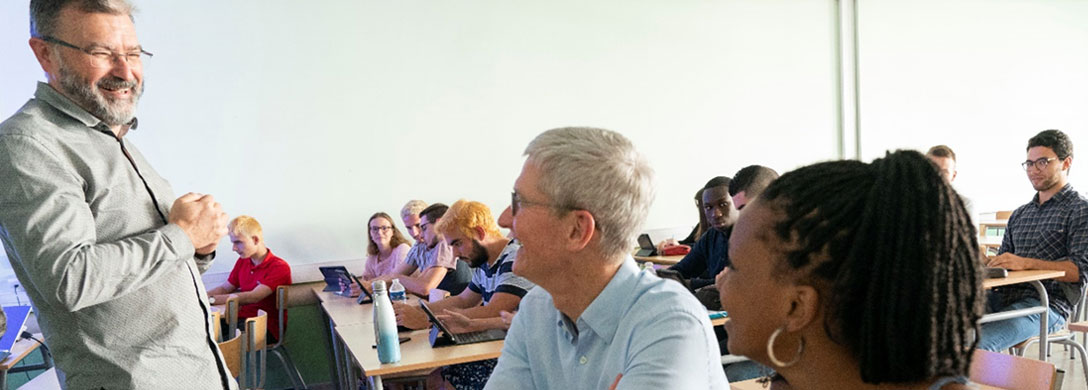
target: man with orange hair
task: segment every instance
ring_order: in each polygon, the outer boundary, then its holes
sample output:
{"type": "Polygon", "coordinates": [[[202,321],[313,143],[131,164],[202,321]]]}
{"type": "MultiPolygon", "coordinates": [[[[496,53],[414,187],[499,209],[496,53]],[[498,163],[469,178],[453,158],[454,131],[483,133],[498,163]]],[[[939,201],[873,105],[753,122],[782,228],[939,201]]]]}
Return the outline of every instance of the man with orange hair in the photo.
{"type": "MultiPolygon", "coordinates": [[[[473,278],[468,288],[457,295],[428,305],[453,332],[458,333],[506,327],[499,314],[503,311],[512,312],[516,309],[522,298],[535,284],[513,273],[512,268],[520,245],[502,235],[488,207],[480,202],[460,200],[453,204],[434,228],[442,235],[453,250],[454,256],[467,262],[474,270],[473,278]]],[[[473,388],[482,388],[497,361],[493,360],[450,366],[442,369],[442,376],[458,389],[473,388]]],[[[421,309],[414,305],[394,304],[399,325],[414,329],[424,329],[430,324],[421,309]]]]}
{"type": "Polygon", "coordinates": [[[276,311],[276,304],[274,292],[279,286],[291,284],[291,269],[287,262],[272,253],[265,245],[262,228],[258,221],[250,216],[243,215],[235,218],[227,225],[233,251],[240,256],[227,279],[223,284],[208,291],[208,296],[213,298],[216,303],[225,303],[229,297],[237,297],[239,301],[239,321],[256,316],[259,310],[264,310],[268,315],[268,334],[273,341],[278,340],[280,325],[286,325],[286,312],[284,316],[284,324],[280,324],[276,311]]]}

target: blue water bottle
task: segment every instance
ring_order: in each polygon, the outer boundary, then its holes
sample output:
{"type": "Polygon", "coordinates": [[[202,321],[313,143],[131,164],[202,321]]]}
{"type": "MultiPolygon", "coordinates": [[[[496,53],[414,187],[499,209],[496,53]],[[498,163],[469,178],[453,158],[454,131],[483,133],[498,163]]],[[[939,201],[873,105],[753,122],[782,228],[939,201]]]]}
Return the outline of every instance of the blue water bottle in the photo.
{"type": "Polygon", "coordinates": [[[374,325],[379,361],[384,364],[393,363],[398,362],[401,358],[400,347],[394,310],[386,290],[385,282],[381,280],[373,282],[372,286],[374,298],[374,325]]]}

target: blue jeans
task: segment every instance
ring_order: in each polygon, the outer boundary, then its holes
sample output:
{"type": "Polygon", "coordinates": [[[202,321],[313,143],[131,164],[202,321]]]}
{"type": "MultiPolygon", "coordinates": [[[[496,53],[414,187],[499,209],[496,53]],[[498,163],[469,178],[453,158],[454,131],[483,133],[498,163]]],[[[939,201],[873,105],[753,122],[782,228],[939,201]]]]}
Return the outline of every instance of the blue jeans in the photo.
{"type": "MultiPolygon", "coordinates": [[[[982,324],[981,328],[978,349],[1001,352],[1018,343],[1039,335],[1040,314],[1031,314],[1033,315],[982,324]]],[[[992,294],[988,298],[987,313],[1020,309],[1040,306],[1040,301],[1036,298],[1025,298],[1002,308],[992,294]]],[[[1048,325],[1049,333],[1053,333],[1063,326],[1066,319],[1052,308],[1048,308],[1048,325]]]]}

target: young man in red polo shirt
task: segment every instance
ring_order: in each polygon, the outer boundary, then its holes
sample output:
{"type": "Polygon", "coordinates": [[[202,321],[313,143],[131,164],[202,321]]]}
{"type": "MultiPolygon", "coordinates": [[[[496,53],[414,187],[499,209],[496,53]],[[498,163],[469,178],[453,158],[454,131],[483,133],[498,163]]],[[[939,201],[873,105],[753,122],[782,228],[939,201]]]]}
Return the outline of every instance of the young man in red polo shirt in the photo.
{"type": "MultiPolygon", "coordinates": [[[[287,262],[273,254],[265,245],[260,224],[252,217],[242,215],[229,222],[228,231],[234,252],[240,256],[225,283],[209,291],[208,295],[214,299],[216,303],[224,303],[230,297],[237,297],[239,301],[239,320],[256,316],[259,310],[264,310],[268,315],[268,333],[274,343],[278,339],[280,326],[276,309],[276,298],[274,292],[278,286],[291,284],[291,270],[287,262]]],[[[285,312],[284,319],[285,324],[287,319],[285,312]]]]}

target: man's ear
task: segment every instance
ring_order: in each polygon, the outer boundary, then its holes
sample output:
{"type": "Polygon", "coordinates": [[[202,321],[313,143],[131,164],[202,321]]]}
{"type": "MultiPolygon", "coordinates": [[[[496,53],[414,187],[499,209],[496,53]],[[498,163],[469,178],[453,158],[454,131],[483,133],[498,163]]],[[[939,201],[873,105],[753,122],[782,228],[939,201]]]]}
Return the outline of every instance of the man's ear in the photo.
{"type": "Polygon", "coordinates": [[[54,47],[40,38],[31,37],[28,42],[43,71],[48,74],[48,78],[52,78],[58,71],[59,65],[54,58],[54,47]]]}
{"type": "Polygon", "coordinates": [[[592,214],[585,210],[572,210],[563,220],[567,227],[566,232],[567,248],[572,251],[578,251],[584,249],[594,237],[596,230],[595,219],[592,214]]]}
{"type": "Polygon", "coordinates": [[[476,234],[476,240],[479,241],[483,241],[486,237],[486,232],[483,227],[477,226],[473,228],[473,229],[476,234]]]}
{"type": "Polygon", "coordinates": [[[1069,170],[1070,170],[1073,158],[1073,156],[1071,155],[1064,159],[1063,160],[1062,170],[1067,171],[1067,174],[1069,170]]]}
{"type": "Polygon", "coordinates": [[[262,242],[263,241],[261,237],[257,235],[252,235],[251,238],[253,241],[255,245],[260,245],[262,242]]]}

